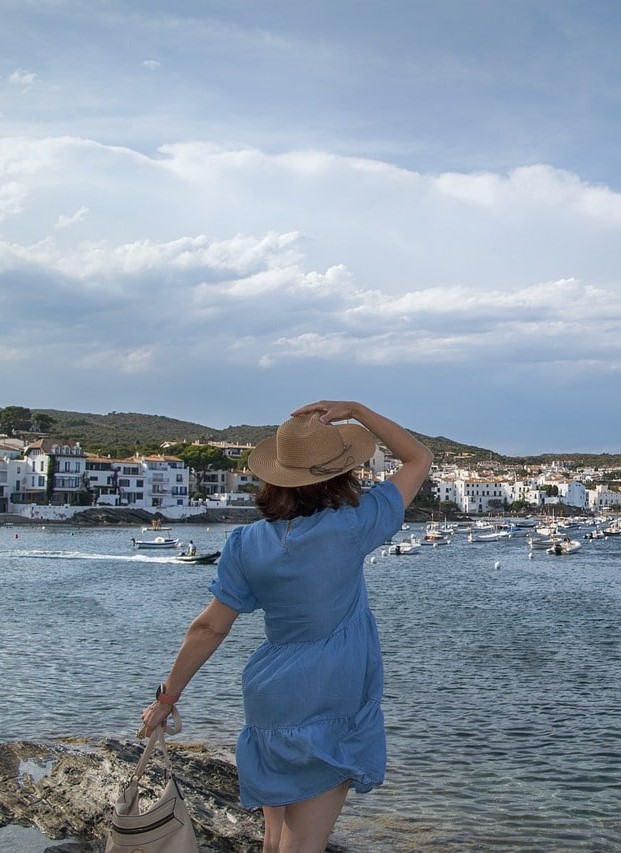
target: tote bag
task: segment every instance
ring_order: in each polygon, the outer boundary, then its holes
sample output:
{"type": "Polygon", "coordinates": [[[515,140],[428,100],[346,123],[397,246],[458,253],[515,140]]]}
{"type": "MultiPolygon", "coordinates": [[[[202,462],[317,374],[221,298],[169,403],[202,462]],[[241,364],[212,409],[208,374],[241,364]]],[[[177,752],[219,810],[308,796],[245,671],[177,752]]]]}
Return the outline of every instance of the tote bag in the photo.
{"type": "Polygon", "coordinates": [[[104,853],[198,853],[199,848],[189,814],[173,772],[165,741],[165,733],[175,734],[181,731],[181,719],[174,705],[172,709],[173,723],[165,729],[161,725],[152,733],[134,772],[113,808],[112,823],[104,853]],[[157,746],[161,750],[166,770],[166,781],[164,789],[157,802],[141,813],[139,786],[148,761],[157,746]]]}

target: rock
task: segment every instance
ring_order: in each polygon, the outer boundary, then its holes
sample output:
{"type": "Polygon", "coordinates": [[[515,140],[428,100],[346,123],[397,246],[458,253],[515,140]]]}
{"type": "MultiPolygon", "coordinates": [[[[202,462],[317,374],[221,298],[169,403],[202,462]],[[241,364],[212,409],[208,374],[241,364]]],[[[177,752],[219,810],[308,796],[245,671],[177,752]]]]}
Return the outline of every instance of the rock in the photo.
{"type": "MultiPolygon", "coordinates": [[[[40,743],[20,741],[0,744],[0,826],[12,823],[36,826],[50,839],[72,839],[65,844],[48,848],[55,853],[102,853],[110,826],[112,806],[131,774],[144,748],[141,744],[108,739],[100,742],[69,740],[40,743]]],[[[216,851],[235,851],[253,853],[262,849],[263,819],[261,810],[245,810],[239,802],[237,776],[234,765],[209,752],[202,746],[167,742],[171,761],[195,827],[201,853],[216,851]]],[[[163,788],[163,767],[157,754],[150,762],[141,784],[141,801],[143,810],[153,803],[163,788]]],[[[327,850],[336,852],[346,849],[338,845],[329,845],[327,850]]]]}

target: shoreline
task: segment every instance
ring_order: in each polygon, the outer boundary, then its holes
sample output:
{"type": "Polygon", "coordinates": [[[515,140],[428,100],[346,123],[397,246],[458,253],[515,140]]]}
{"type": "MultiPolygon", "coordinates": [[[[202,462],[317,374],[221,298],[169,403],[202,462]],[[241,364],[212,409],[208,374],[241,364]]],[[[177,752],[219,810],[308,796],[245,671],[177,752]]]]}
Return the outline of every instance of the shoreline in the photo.
{"type": "MultiPolygon", "coordinates": [[[[253,507],[240,509],[229,507],[225,509],[205,508],[202,512],[179,518],[166,516],[164,512],[151,513],[141,509],[112,508],[104,507],[92,508],[88,507],[77,512],[69,518],[48,517],[30,517],[14,513],[0,513],[0,526],[40,526],[44,525],[86,527],[123,527],[150,526],[156,519],[166,525],[197,526],[208,524],[228,524],[232,525],[249,524],[262,518],[261,513],[253,507]]],[[[433,511],[408,507],[405,512],[405,521],[409,523],[426,523],[433,519],[433,511]]],[[[468,520],[470,516],[457,514],[446,516],[450,520],[468,520]]],[[[157,533],[157,527],[152,532],[157,533]]]]}
{"type": "MultiPolygon", "coordinates": [[[[62,850],[84,853],[103,853],[110,826],[112,806],[130,777],[146,743],[108,738],[98,741],[75,737],[44,740],[0,742],[0,774],[4,781],[0,794],[0,839],[3,827],[20,826],[34,829],[41,833],[41,843],[63,841],[62,850]]],[[[260,809],[244,809],[239,801],[236,766],[220,750],[208,750],[203,744],[166,742],[171,761],[193,823],[201,853],[226,850],[242,853],[261,853],[263,837],[263,815],[260,809]]],[[[157,753],[148,765],[140,786],[142,810],[163,790],[163,769],[157,753]]],[[[348,849],[333,841],[325,850],[335,853],[344,853],[348,849]]]]}

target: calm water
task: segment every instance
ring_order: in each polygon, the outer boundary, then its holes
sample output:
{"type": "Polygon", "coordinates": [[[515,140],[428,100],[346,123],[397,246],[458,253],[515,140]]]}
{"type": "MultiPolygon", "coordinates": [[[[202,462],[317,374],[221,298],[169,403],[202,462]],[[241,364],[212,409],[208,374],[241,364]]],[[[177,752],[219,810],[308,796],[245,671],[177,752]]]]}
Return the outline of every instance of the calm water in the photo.
{"type": "MultiPolygon", "coordinates": [[[[372,795],[352,796],[336,835],[354,851],[435,849],[441,851],[621,851],[621,682],[620,620],[621,538],[584,543],[579,554],[556,558],[539,551],[530,560],[525,539],[471,544],[457,534],[448,546],[425,548],[416,556],[387,556],[379,548],[367,561],[367,581],[382,637],[386,669],[385,711],[389,740],[389,767],[386,784],[372,795]]],[[[48,528],[0,527],[0,577],[3,589],[0,639],[3,739],[46,738],[61,735],[132,737],[157,682],[165,675],[189,620],[207,604],[213,567],[176,565],[172,556],[131,550],[132,530],[48,528]]],[[[238,682],[245,659],[262,637],[261,617],[241,616],[225,644],[187,689],[182,705],[186,739],[232,748],[243,717],[238,682]]],[[[222,547],[230,526],[176,527],[172,534],[193,539],[201,551],[222,547]]]]}

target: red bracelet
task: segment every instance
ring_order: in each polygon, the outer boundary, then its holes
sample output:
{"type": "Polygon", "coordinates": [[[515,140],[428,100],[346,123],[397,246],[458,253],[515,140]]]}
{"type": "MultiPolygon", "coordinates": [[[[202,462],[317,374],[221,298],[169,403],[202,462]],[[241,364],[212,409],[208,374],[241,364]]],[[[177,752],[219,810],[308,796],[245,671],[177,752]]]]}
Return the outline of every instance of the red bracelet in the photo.
{"type": "Polygon", "coordinates": [[[166,692],[164,683],[161,683],[158,687],[156,691],[156,700],[160,701],[164,704],[168,704],[173,705],[179,700],[181,694],[174,695],[168,694],[166,692]]]}

